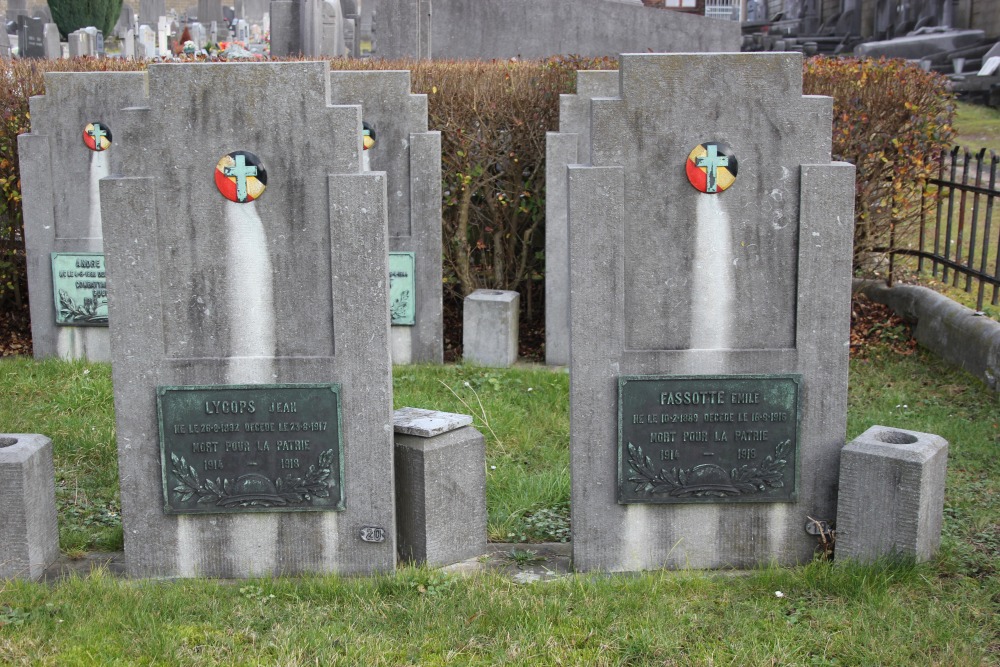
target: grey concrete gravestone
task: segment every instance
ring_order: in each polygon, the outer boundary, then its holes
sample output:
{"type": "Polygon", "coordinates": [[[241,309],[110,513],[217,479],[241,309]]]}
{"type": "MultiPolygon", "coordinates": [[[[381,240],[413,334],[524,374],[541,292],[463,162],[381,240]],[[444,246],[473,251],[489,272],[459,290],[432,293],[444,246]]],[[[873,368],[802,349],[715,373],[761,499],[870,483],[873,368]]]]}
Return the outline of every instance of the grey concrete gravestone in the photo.
{"type": "MultiPolygon", "coordinates": [[[[45,73],[45,95],[30,99],[31,131],[18,138],[32,326],[34,357],[88,358],[95,361],[110,361],[108,328],[104,326],[86,326],[99,321],[89,316],[80,296],[67,289],[73,304],[61,304],[53,283],[53,253],[102,253],[102,224],[98,180],[119,169],[121,153],[116,129],[120,109],[138,102],[144,97],[145,74],[141,72],[117,73],[45,73]],[[85,128],[97,122],[111,133],[111,144],[105,151],[89,149],[84,140],[85,128]],[[67,316],[64,306],[77,314],[67,316]]],[[[102,283],[105,277],[82,275],[82,282],[102,283]]],[[[107,316],[106,306],[92,309],[94,317],[107,316]]],[[[106,303],[102,294],[90,296],[106,303]]]]}
{"type": "Polygon", "coordinates": [[[578,570],[750,567],[766,563],[796,564],[810,559],[817,542],[804,531],[810,517],[831,520],[835,514],[838,459],[845,439],[854,167],[830,161],[832,100],[801,95],[801,56],[793,54],[624,54],[620,59],[621,98],[592,101],[591,165],[569,166],[571,448],[573,561],[578,570]],[[652,396],[642,399],[637,388],[653,388],[652,396]]]}
{"type": "Polygon", "coordinates": [[[441,363],[443,359],[441,200],[441,132],[427,130],[427,95],[410,95],[410,75],[408,71],[334,71],[330,72],[332,97],[336,103],[361,105],[364,119],[376,131],[376,145],[368,151],[372,170],[386,172],[389,207],[390,252],[414,252],[415,286],[415,320],[413,326],[392,326],[393,358],[396,363],[441,363]]]}
{"type": "Polygon", "coordinates": [[[597,97],[614,97],[618,95],[619,75],[617,70],[582,70],[577,72],[576,94],[560,95],[559,132],[547,132],[546,138],[545,295],[545,357],[547,365],[567,365],[569,361],[569,288],[566,165],[589,162],[590,148],[590,101],[597,97]]]}
{"type": "Polygon", "coordinates": [[[166,15],[166,5],[165,0],[141,0],[138,19],[141,23],[153,26],[155,26],[159,17],[166,15]]]}
{"type": "Polygon", "coordinates": [[[113,337],[112,358],[127,569],[132,576],[245,576],[310,572],[368,573],[393,569],[395,562],[391,372],[388,342],[386,176],[380,172],[361,172],[361,108],[331,105],[327,62],[169,64],[149,66],[149,97],[144,106],[124,110],[122,124],[124,155],[120,174],[101,181],[113,337]],[[307,400],[336,388],[340,407],[295,415],[296,404],[275,399],[280,385],[293,385],[307,400]],[[222,412],[210,401],[185,408],[194,428],[168,417],[168,394],[189,391],[218,397],[222,412]],[[295,472],[258,474],[252,466],[276,465],[277,450],[299,452],[315,465],[281,457],[295,472]],[[271,396],[267,410],[225,398],[244,391],[271,396]],[[212,436],[189,444],[184,433],[197,433],[211,422],[212,436]],[[194,493],[204,502],[187,507],[194,493]]]}

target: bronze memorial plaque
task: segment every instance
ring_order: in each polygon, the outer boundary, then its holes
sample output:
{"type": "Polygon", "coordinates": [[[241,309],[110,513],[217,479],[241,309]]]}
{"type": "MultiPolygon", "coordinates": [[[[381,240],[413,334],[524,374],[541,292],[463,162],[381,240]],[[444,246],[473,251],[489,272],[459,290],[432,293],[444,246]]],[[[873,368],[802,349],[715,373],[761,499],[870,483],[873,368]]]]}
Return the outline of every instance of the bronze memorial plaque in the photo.
{"type": "Polygon", "coordinates": [[[618,502],[622,504],[647,503],[791,502],[796,500],[800,375],[727,375],[723,376],[624,376],[619,378],[618,502]]]}
{"type": "Polygon", "coordinates": [[[157,402],[165,512],[169,514],[198,513],[344,510],[343,459],[340,414],[340,384],[280,384],[260,385],[157,387],[157,402]]]}

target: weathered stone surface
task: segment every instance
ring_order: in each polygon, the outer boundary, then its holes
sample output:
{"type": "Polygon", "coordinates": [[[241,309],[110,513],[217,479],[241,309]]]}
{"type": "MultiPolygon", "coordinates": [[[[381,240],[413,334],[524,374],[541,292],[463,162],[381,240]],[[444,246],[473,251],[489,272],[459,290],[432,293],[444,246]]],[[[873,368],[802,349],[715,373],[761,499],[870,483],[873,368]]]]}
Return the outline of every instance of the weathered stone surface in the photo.
{"type": "Polygon", "coordinates": [[[485,449],[483,436],[471,425],[430,438],[397,433],[395,440],[395,459],[399,545],[401,557],[405,560],[434,566],[451,564],[486,552],[485,449]]]}
{"type": "Polygon", "coordinates": [[[590,144],[590,103],[593,98],[618,96],[619,71],[582,70],[577,73],[577,94],[560,96],[559,132],[547,132],[546,150],[545,301],[545,355],[547,365],[567,365],[569,361],[569,256],[567,218],[568,194],[566,165],[589,162],[590,144]]]}
{"type": "Polygon", "coordinates": [[[930,560],[939,548],[942,522],[948,451],[948,442],[938,435],[874,425],[845,446],[841,455],[838,507],[836,522],[836,562],[851,561],[871,562],[880,558],[908,557],[920,562],[930,560]]]}
{"type": "Polygon", "coordinates": [[[123,159],[120,173],[101,182],[108,270],[116,416],[127,568],[132,576],[247,576],[312,572],[366,573],[393,569],[395,562],[391,376],[388,344],[386,179],[381,172],[361,172],[361,108],[330,105],[327,62],[150,65],[148,100],[122,114],[123,159]],[[340,384],[345,511],[165,516],[155,403],[157,386],[330,383],[340,384]],[[252,151],[267,170],[267,188],[257,200],[239,205],[221,196],[212,175],[220,158],[234,150],[252,151]]]}
{"type": "Polygon", "coordinates": [[[518,351],[519,293],[515,291],[479,289],[466,297],[463,303],[463,359],[483,366],[508,367],[515,363],[518,351]]]}
{"type": "Polygon", "coordinates": [[[394,429],[396,434],[410,435],[428,438],[443,434],[472,424],[473,420],[472,416],[468,415],[408,407],[404,407],[396,410],[394,414],[394,429]]]}
{"type": "Polygon", "coordinates": [[[34,580],[41,577],[46,567],[59,557],[57,514],[55,499],[55,477],[51,439],[39,434],[0,434],[0,578],[26,578],[34,580]]]}
{"type": "Polygon", "coordinates": [[[18,137],[30,299],[34,357],[88,358],[95,361],[110,361],[108,328],[104,327],[56,326],[51,252],[103,252],[99,183],[100,178],[121,169],[121,139],[116,130],[121,109],[138,102],[144,96],[145,74],[141,72],[87,73],[50,72],[45,75],[47,94],[30,99],[31,131],[18,137]],[[114,140],[109,150],[98,152],[88,150],[83,141],[84,127],[98,121],[110,127],[114,140]]]}
{"type": "Polygon", "coordinates": [[[443,359],[443,318],[441,214],[441,132],[427,130],[427,96],[410,94],[410,73],[406,71],[334,71],[330,72],[332,101],[336,104],[361,104],[364,120],[376,131],[377,143],[369,152],[370,169],[386,173],[389,208],[390,252],[413,252],[415,256],[416,304],[415,325],[406,327],[393,326],[393,360],[397,363],[441,363],[443,359]]]}
{"type": "Polygon", "coordinates": [[[852,166],[830,162],[830,99],[801,96],[801,58],[792,54],[623,54],[620,98],[592,101],[591,166],[569,166],[571,457],[574,567],[580,570],[637,570],[664,567],[750,567],[770,562],[790,564],[810,560],[816,542],[804,530],[808,516],[829,520],[835,513],[837,463],[845,432],[854,174],[852,166]],[[790,503],[657,505],[617,503],[618,377],[633,375],[739,375],[795,374],[801,376],[798,499],[790,503]],[[707,141],[727,142],[739,157],[738,179],[725,193],[709,195],[694,189],[684,173],[689,151],[707,141]]]}

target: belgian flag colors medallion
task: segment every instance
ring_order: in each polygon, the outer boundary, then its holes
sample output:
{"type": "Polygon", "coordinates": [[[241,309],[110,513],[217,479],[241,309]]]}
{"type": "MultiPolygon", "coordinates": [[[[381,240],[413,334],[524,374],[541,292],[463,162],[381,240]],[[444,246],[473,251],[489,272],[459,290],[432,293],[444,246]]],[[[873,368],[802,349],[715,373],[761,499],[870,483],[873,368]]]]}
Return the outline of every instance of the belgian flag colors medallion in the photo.
{"type": "Polygon", "coordinates": [[[735,182],[737,176],[738,166],[737,160],[732,150],[727,144],[716,142],[704,142],[691,151],[686,162],[686,171],[688,179],[695,188],[701,192],[714,194],[725,190],[735,182]]]}
{"type": "Polygon", "coordinates": [[[265,189],[267,182],[267,175],[265,170],[256,155],[245,151],[234,151],[222,157],[216,165],[215,174],[215,182],[222,195],[233,202],[242,203],[251,202],[259,198],[265,189]]]}
{"type": "Polygon", "coordinates": [[[86,124],[83,133],[83,140],[85,145],[92,151],[99,152],[106,150],[111,146],[112,140],[112,135],[110,129],[102,123],[98,122],[86,124]]]}

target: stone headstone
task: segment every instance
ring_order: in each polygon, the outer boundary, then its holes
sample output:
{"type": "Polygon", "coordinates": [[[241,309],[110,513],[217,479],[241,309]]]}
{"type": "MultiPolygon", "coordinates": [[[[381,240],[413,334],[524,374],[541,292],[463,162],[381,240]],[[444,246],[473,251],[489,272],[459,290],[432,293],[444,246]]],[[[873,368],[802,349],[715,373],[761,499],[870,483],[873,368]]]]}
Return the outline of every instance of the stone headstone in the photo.
{"type": "Polygon", "coordinates": [[[19,52],[20,57],[25,58],[45,58],[45,24],[41,19],[35,18],[31,18],[22,15],[18,19],[18,30],[19,52]]]}
{"type": "Polygon", "coordinates": [[[547,364],[563,366],[569,363],[569,286],[566,165],[588,163],[590,150],[590,103],[593,98],[618,96],[619,71],[582,70],[577,72],[577,93],[560,96],[559,132],[547,132],[546,144],[545,313],[545,358],[547,364]]]}
{"type": "Polygon", "coordinates": [[[12,57],[10,40],[5,28],[0,28],[0,58],[7,59],[12,57]]]}
{"type": "Polygon", "coordinates": [[[103,32],[95,27],[91,26],[83,29],[89,36],[90,52],[88,55],[105,56],[104,39],[103,32]]]}
{"type": "Polygon", "coordinates": [[[53,21],[51,11],[46,2],[45,4],[35,7],[32,16],[40,19],[45,23],[52,23],[53,21]]]}
{"type": "Polygon", "coordinates": [[[139,49],[139,57],[146,58],[154,58],[157,54],[157,40],[156,31],[144,24],[139,27],[137,42],[139,49]]]}
{"type": "Polygon", "coordinates": [[[357,45],[356,32],[356,23],[354,18],[345,18],[343,22],[344,28],[344,45],[346,53],[349,57],[358,57],[356,50],[357,45]]]}
{"type": "Polygon", "coordinates": [[[10,578],[40,579],[44,570],[59,557],[59,540],[55,492],[55,475],[51,439],[39,434],[0,434],[0,580],[10,578]]]}
{"type": "Polygon", "coordinates": [[[131,6],[127,4],[123,4],[121,10],[118,20],[113,30],[113,34],[120,39],[124,39],[127,31],[133,28],[136,18],[135,12],[131,6]]]}
{"type": "Polygon", "coordinates": [[[123,58],[130,59],[135,59],[137,52],[137,41],[134,30],[130,28],[124,32],[125,33],[121,40],[121,54],[123,58]]]}
{"type": "Polygon", "coordinates": [[[948,442],[937,435],[880,426],[874,426],[843,447],[841,458],[838,507],[836,519],[836,562],[849,561],[871,562],[881,558],[903,557],[922,562],[932,559],[939,547],[943,513],[948,451],[948,442]]]}
{"type": "Polygon", "coordinates": [[[302,38],[300,28],[302,4],[296,0],[272,0],[269,14],[271,26],[271,54],[275,57],[283,57],[300,55],[303,53],[302,38]]]}
{"type": "Polygon", "coordinates": [[[165,16],[160,16],[157,21],[156,40],[157,56],[163,57],[169,55],[169,42],[170,30],[169,19],[165,16]]]}
{"type": "Polygon", "coordinates": [[[75,58],[87,55],[86,51],[87,41],[87,35],[81,30],[72,31],[67,37],[68,53],[69,58],[75,58]]]}
{"type": "Polygon", "coordinates": [[[235,41],[247,44],[250,40],[250,27],[247,21],[241,19],[236,22],[234,36],[235,41]]]}
{"type": "Polygon", "coordinates": [[[196,22],[189,25],[188,28],[192,39],[198,48],[200,49],[204,48],[207,42],[207,34],[204,25],[199,22],[196,22]]]}
{"type": "Polygon", "coordinates": [[[143,99],[144,73],[138,72],[120,73],[46,73],[45,95],[30,98],[31,131],[18,138],[24,219],[34,355],[39,359],[53,356],[110,361],[107,302],[103,257],[99,180],[117,170],[119,160],[118,111],[143,99]],[[95,151],[83,140],[88,130],[110,143],[95,151]]]}
{"type": "Polygon", "coordinates": [[[482,366],[499,367],[509,367],[515,363],[518,355],[519,328],[519,309],[520,297],[517,291],[478,289],[465,297],[463,304],[463,359],[482,366]]]}
{"type": "Polygon", "coordinates": [[[60,58],[62,54],[59,29],[56,23],[45,23],[43,34],[43,52],[46,59],[52,60],[60,58]]]}
{"type": "MultiPolygon", "coordinates": [[[[339,0],[322,0],[318,2],[322,28],[319,43],[319,51],[316,55],[327,57],[346,57],[348,53],[344,38],[344,19],[339,0]]],[[[303,26],[303,30],[307,30],[308,26],[303,26]]]]}
{"type": "Polygon", "coordinates": [[[148,100],[122,113],[123,158],[121,172],[101,182],[112,321],[129,323],[112,329],[112,353],[126,566],[133,576],[239,577],[307,572],[367,573],[392,570],[395,563],[391,373],[388,336],[386,180],[384,174],[361,172],[361,108],[329,105],[329,68],[326,62],[154,64],[148,68],[148,100]]]}
{"type": "Polygon", "coordinates": [[[142,23],[149,25],[155,25],[159,17],[166,15],[166,5],[165,0],[141,0],[138,18],[142,23]]]}
{"type": "Polygon", "coordinates": [[[198,12],[197,17],[200,22],[207,23],[214,21],[221,23],[225,21],[223,11],[222,0],[198,0],[198,12]]]}
{"type": "Polygon", "coordinates": [[[809,562],[817,542],[805,530],[811,519],[831,520],[835,514],[838,459],[845,433],[854,175],[852,165],[831,162],[831,99],[801,95],[801,55],[775,54],[624,54],[620,60],[620,96],[591,101],[590,164],[569,167],[571,447],[573,562],[578,571],[745,567],[809,562]]]}
{"type": "Polygon", "coordinates": [[[441,363],[443,359],[443,328],[441,247],[440,132],[428,132],[427,95],[411,95],[409,71],[335,71],[330,72],[334,103],[362,105],[364,120],[375,130],[377,141],[368,152],[371,170],[386,173],[389,201],[390,251],[394,253],[413,253],[414,292],[401,298],[412,300],[413,319],[406,320],[396,317],[392,329],[392,354],[395,363],[441,363]]]}

